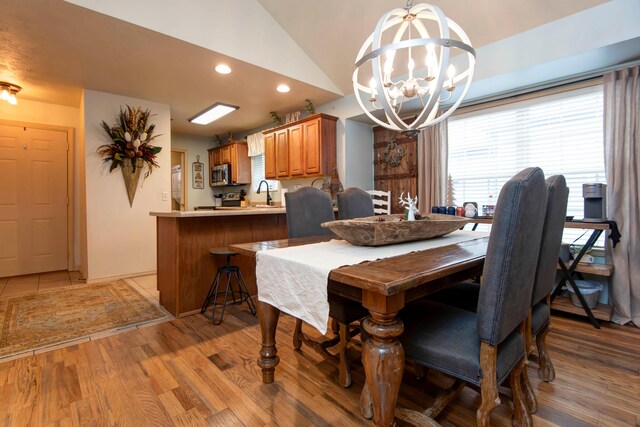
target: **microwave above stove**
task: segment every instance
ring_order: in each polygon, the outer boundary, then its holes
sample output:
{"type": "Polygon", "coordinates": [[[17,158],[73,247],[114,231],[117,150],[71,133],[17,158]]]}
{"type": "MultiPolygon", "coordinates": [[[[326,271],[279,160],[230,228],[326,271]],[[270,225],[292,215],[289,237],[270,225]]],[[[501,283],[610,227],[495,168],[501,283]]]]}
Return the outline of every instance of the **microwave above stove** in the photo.
{"type": "Polygon", "coordinates": [[[210,176],[211,181],[210,186],[223,186],[231,184],[231,164],[222,164],[215,166],[211,169],[211,178],[210,176]]]}

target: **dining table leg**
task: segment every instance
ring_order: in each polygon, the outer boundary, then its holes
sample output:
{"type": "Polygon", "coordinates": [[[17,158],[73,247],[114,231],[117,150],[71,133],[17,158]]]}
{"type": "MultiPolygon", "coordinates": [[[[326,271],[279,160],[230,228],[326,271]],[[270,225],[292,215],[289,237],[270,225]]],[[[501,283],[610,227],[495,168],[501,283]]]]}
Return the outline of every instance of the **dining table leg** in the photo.
{"type": "Polygon", "coordinates": [[[279,358],[277,354],[276,342],[275,337],[280,313],[279,309],[267,303],[258,301],[258,313],[260,326],[261,330],[262,344],[259,357],[257,363],[262,371],[262,382],[266,384],[273,383],[274,379],[275,368],[279,362],[279,358]]]}
{"type": "MultiPolygon", "coordinates": [[[[386,313],[381,313],[369,307],[370,316],[364,320],[363,327],[370,337],[363,345],[362,360],[366,377],[366,382],[361,399],[361,411],[364,416],[373,415],[373,421],[376,426],[387,427],[395,425],[395,409],[404,369],[404,351],[401,344],[397,338],[403,333],[403,325],[401,320],[397,318],[397,310],[386,313]]],[[[367,307],[365,294],[363,291],[363,304],[367,307]]],[[[385,304],[385,308],[391,308],[385,304]]]]}

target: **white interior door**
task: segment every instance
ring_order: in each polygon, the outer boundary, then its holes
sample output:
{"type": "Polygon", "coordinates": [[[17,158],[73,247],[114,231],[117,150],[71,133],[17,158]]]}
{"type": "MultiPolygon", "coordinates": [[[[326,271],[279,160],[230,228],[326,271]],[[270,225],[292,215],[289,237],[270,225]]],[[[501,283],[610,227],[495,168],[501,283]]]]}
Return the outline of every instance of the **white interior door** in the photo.
{"type": "Polygon", "coordinates": [[[4,125],[0,125],[0,277],[10,276],[67,269],[67,133],[62,131],[46,130],[4,125]]]}

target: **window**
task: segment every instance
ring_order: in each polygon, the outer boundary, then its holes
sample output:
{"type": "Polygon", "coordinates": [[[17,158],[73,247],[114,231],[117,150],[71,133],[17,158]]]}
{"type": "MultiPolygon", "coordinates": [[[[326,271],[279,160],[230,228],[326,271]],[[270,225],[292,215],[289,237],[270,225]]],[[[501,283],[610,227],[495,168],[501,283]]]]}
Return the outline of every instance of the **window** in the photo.
{"type": "MultiPolygon", "coordinates": [[[[602,85],[587,88],[458,115],[449,119],[448,127],[449,161],[448,169],[452,179],[454,194],[458,206],[467,201],[477,201],[479,210],[483,204],[494,204],[502,185],[520,170],[532,166],[542,167],[546,177],[557,174],[564,174],[570,191],[567,214],[583,218],[582,183],[605,182],[603,138],[603,98],[602,85]]],[[[570,244],[582,233],[576,230],[565,230],[564,240],[570,244]]]]}
{"type": "MultiPolygon", "coordinates": [[[[251,157],[252,171],[252,182],[253,192],[257,191],[260,182],[265,179],[265,158],[264,154],[259,154],[251,157]]],[[[269,186],[270,191],[278,189],[278,180],[266,180],[269,186]]]]}

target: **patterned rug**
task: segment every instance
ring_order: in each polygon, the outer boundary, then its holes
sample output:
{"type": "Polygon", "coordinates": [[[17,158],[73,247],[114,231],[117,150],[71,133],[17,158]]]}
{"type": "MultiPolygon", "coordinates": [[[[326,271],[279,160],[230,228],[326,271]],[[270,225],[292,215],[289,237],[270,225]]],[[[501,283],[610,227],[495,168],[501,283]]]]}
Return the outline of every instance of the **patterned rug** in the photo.
{"type": "Polygon", "coordinates": [[[0,317],[2,321],[0,335],[0,357],[19,353],[89,336],[95,334],[168,317],[167,315],[124,281],[120,280],[106,283],[68,287],[42,292],[12,297],[0,298],[0,317]]]}

